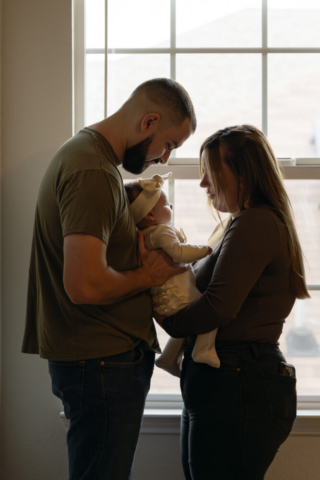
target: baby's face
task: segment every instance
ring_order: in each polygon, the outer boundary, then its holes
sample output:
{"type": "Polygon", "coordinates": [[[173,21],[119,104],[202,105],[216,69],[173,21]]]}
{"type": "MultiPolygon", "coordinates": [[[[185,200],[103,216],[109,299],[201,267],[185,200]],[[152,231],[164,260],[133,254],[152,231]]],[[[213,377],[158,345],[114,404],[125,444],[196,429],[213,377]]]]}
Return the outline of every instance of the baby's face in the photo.
{"type": "Polygon", "coordinates": [[[168,201],[166,194],[162,191],[159,199],[153,210],[155,224],[161,224],[170,225],[172,220],[172,210],[173,206],[168,201]]]}

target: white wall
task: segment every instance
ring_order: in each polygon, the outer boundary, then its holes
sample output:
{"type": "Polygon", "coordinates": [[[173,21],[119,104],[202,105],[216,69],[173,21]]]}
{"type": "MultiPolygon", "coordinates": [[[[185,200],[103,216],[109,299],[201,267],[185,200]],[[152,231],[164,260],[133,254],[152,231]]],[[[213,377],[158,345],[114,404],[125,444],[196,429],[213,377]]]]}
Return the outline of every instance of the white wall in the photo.
{"type": "Polygon", "coordinates": [[[3,444],[1,449],[3,478],[7,480],[66,479],[66,454],[64,442],[64,430],[57,417],[60,409],[59,401],[51,393],[46,361],[32,355],[20,354],[24,325],[27,277],[33,224],[34,210],[39,183],[46,167],[56,149],[72,135],[72,53],[71,30],[71,0],[3,0],[2,21],[2,163],[2,299],[2,422],[1,435],[3,444]]]}
{"type": "MultiPolygon", "coordinates": [[[[2,0],[2,158],[1,162],[2,220],[2,333],[1,353],[2,365],[1,430],[1,479],[6,480],[65,480],[67,476],[65,429],[58,417],[61,409],[60,401],[52,395],[46,361],[32,355],[22,355],[20,351],[24,327],[27,279],[34,211],[38,187],[44,171],[54,152],[72,133],[71,4],[71,0],[2,0]]],[[[143,434],[139,443],[134,480],[178,480],[183,479],[179,455],[179,435],[153,435],[143,434]]],[[[290,438],[281,451],[268,476],[269,480],[316,480],[320,468],[318,457],[320,442],[319,436],[299,436],[290,438]]]]}
{"type": "MultiPolygon", "coordinates": [[[[2,281],[1,277],[2,267],[2,256],[1,251],[2,253],[1,240],[1,227],[2,221],[1,223],[2,201],[2,188],[1,183],[2,173],[1,169],[2,165],[2,157],[1,159],[2,151],[2,141],[1,137],[2,131],[2,124],[1,109],[2,111],[1,97],[2,89],[1,91],[2,73],[2,0],[0,0],[0,372],[2,372],[2,357],[1,353],[2,335],[2,316],[1,309],[2,301],[1,297],[2,291],[2,281]]],[[[0,377],[0,433],[1,431],[1,399],[2,393],[1,386],[2,388],[1,379],[1,374],[0,377]]],[[[1,450],[1,443],[0,444],[0,452],[1,450]]],[[[0,441],[1,442],[1,436],[0,441]]]]}

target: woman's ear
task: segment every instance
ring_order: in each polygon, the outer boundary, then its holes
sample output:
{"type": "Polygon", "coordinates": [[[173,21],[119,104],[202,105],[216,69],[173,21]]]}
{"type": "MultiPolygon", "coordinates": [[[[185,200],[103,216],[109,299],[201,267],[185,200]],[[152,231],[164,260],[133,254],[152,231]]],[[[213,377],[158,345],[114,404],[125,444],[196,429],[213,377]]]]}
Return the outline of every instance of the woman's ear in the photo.
{"type": "Polygon", "coordinates": [[[142,118],[141,125],[141,133],[154,133],[157,129],[159,125],[160,119],[160,115],[157,113],[150,113],[146,115],[142,118]]]}

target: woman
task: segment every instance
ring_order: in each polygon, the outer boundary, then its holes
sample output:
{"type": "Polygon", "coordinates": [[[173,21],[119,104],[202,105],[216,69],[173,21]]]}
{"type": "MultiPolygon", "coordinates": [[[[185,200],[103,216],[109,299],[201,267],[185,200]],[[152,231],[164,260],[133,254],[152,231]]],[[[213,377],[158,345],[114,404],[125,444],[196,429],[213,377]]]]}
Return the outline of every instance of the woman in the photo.
{"type": "Polygon", "coordinates": [[[220,130],[206,140],[200,150],[201,187],[206,188],[209,201],[218,212],[231,212],[230,222],[224,223],[224,231],[210,256],[198,261],[194,266],[197,284],[203,295],[189,306],[172,316],[158,319],[166,332],[173,337],[186,337],[181,383],[184,404],[181,438],[183,468],[187,480],[262,480],[279,447],[289,435],[296,415],[296,394],[294,368],[289,367],[277,344],[285,319],[290,314],[296,298],[309,298],[305,282],[302,253],[292,217],[290,202],[284,188],[280,169],[269,142],[262,132],[249,124],[220,130]],[[207,333],[219,327],[215,344],[222,365],[218,369],[193,361],[191,354],[197,334],[207,333]]]}

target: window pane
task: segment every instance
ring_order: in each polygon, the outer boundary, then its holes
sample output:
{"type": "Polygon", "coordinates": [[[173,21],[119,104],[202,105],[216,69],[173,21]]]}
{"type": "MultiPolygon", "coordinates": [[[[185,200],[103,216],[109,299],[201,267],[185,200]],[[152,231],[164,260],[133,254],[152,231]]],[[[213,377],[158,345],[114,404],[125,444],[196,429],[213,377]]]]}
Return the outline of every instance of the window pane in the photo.
{"type": "Polygon", "coordinates": [[[305,267],[306,278],[308,284],[316,284],[320,285],[320,199],[320,180],[285,180],[286,189],[293,207],[295,223],[302,248],[307,261],[305,267]]]}
{"type": "Polygon", "coordinates": [[[253,0],[228,0],[228,2],[224,2],[217,0],[177,0],[177,12],[176,16],[177,20],[177,46],[186,48],[189,47],[211,48],[216,47],[257,47],[261,46],[261,1],[253,0]]]}
{"type": "MultiPolygon", "coordinates": [[[[217,224],[217,221],[213,218],[208,206],[206,198],[205,190],[199,187],[200,180],[175,180],[174,207],[174,226],[179,229],[182,228],[188,239],[188,243],[197,244],[206,244],[212,232],[217,224]]],[[[150,393],[180,393],[179,379],[167,373],[159,368],[155,367],[151,385],[150,393]]],[[[161,349],[164,347],[169,337],[161,327],[156,326],[161,349]]],[[[229,214],[221,214],[222,219],[226,218],[229,214]]]]}
{"type": "Polygon", "coordinates": [[[320,21],[320,7],[319,0],[268,0],[268,42],[270,47],[319,47],[320,41],[320,31],[319,27],[320,21]]]}
{"type": "MultiPolygon", "coordinates": [[[[155,365],[153,375],[151,381],[150,392],[148,393],[154,394],[158,393],[169,394],[180,394],[180,382],[178,377],[173,376],[155,365]]],[[[155,322],[159,342],[162,349],[163,349],[169,337],[165,331],[157,324],[155,322]]]]}
{"type": "Polygon", "coordinates": [[[150,1],[142,0],[108,0],[108,48],[163,48],[169,46],[170,30],[170,0],[154,0],[150,1]]]}
{"type": "MultiPolygon", "coordinates": [[[[283,333],[280,339],[280,346],[288,362],[296,365],[298,380],[298,394],[320,394],[320,357],[317,352],[320,345],[320,291],[310,291],[311,300],[297,301],[290,315],[286,320],[283,333]]],[[[306,265],[307,282],[313,284],[320,284],[320,253],[319,249],[320,241],[320,180],[285,180],[285,185],[294,209],[295,221],[300,241],[309,265],[306,265]]],[[[175,180],[174,209],[174,227],[183,229],[190,243],[206,244],[217,223],[212,216],[207,204],[205,190],[199,187],[199,180],[175,180]]],[[[151,393],[179,393],[179,380],[156,367],[152,381],[151,393]]],[[[159,327],[157,330],[161,347],[165,345],[168,338],[167,334],[159,327]]],[[[222,218],[226,218],[227,214],[222,214],[222,218]]]]}
{"type": "MultiPolygon", "coordinates": [[[[200,188],[200,180],[175,180],[175,192],[173,209],[174,211],[174,226],[178,229],[182,228],[188,239],[188,243],[197,244],[207,244],[209,237],[220,220],[213,218],[211,211],[207,203],[207,197],[205,189],[200,188]]],[[[226,218],[229,214],[220,213],[221,219],[226,218]]]]}
{"type": "Polygon", "coordinates": [[[268,135],[277,157],[314,157],[317,153],[316,149],[320,142],[319,134],[320,129],[316,127],[320,120],[319,98],[320,94],[320,54],[270,54],[268,70],[269,80],[269,101],[268,114],[269,118],[268,135]]]}
{"type": "Polygon", "coordinates": [[[110,54],[108,57],[108,116],[114,113],[128,98],[132,92],[138,85],[147,80],[153,78],[170,76],[170,59],[169,55],[157,54],[158,55],[144,54],[134,54],[130,55],[110,54]]]}
{"type": "Polygon", "coordinates": [[[105,48],[105,0],[85,0],[85,44],[86,48],[105,48]]]}
{"type": "MultiPolygon", "coordinates": [[[[179,380],[177,377],[174,377],[163,370],[155,366],[154,371],[151,382],[150,393],[180,393],[179,380]]],[[[166,342],[169,337],[164,330],[155,323],[156,328],[159,342],[162,349],[165,347],[166,342]]],[[[168,181],[164,183],[163,189],[168,197],[169,194],[169,183],[168,181]]],[[[125,184],[130,182],[130,180],[124,180],[125,184]]]]}
{"type": "MultiPolygon", "coordinates": [[[[178,157],[198,157],[200,144],[216,130],[233,124],[252,123],[261,129],[261,56],[256,54],[179,54],[176,58],[176,77],[188,91],[194,103],[198,119],[198,130],[177,152],[178,157]]],[[[320,156],[320,119],[319,108],[315,99],[320,97],[320,54],[268,54],[268,115],[269,139],[278,157],[320,156]]],[[[224,2],[217,0],[176,0],[176,47],[261,47],[261,0],[231,0],[224,2]]],[[[108,48],[158,48],[170,46],[170,0],[156,0],[152,1],[108,0],[108,48]]],[[[280,344],[288,362],[297,367],[298,394],[320,394],[320,312],[320,291],[311,291],[312,299],[297,302],[285,325],[280,344]]],[[[318,47],[320,43],[320,5],[318,0],[268,0],[268,46],[273,47],[318,47]]],[[[294,209],[295,220],[301,244],[308,263],[306,267],[307,283],[320,285],[320,181],[285,180],[285,184],[294,209]]],[[[140,83],[150,78],[170,76],[170,55],[123,55],[109,54],[108,59],[108,115],[114,113],[140,83]]],[[[174,205],[174,220],[176,228],[183,228],[190,243],[205,244],[217,223],[207,206],[205,191],[199,187],[199,180],[175,180],[174,205]]],[[[86,126],[104,118],[104,55],[86,55],[86,126]]],[[[85,0],[86,14],[86,48],[104,48],[104,0],[85,0]]],[[[151,387],[151,393],[180,393],[179,380],[156,367],[151,387]]],[[[158,326],[159,340],[163,348],[169,336],[158,326]]]]}
{"type": "Polygon", "coordinates": [[[86,54],[86,72],[85,95],[85,124],[87,126],[102,120],[104,117],[104,60],[104,54],[86,54]]]}
{"type": "MultiPolygon", "coordinates": [[[[284,355],[287,362],[295,366],[297,375],[297,390],[299,395],[320,395],[320,291],[310,291],[311,299],[301,301],[297,300],[291,313],[284,323],[283,333],[280,338],[280,348],[284,355]]],[[[159,368],[155,367],[154,373],[152,379],[150,393],[180,393],[179,379],[167,373],[159,368]]],[[[162,348],[169,337],[162,328],[156,325],[159,341],[162,348]]]]}
{"type": "Polygon", "coordinates": [[[293,309],[284,326],[283,333],[280,338],[280,348],[284,354],[288,363],[292,364],[296,367],[297,379],[297,390],[299,395],[320,395],[320,297],[320,291],[310,291],[311,299],[305,300],[297,300],[293,309]]]}
{"type": "Polygon", "coordinates": [[[182,54],[177,56],[177,79],[188,91],[194,104],[198,120],[197,130],[177,152],[177,157],[198,157],[200,145],[206,138],[217,130],[234,124],[250,123],[261,129],[261,55],[249,54],[242,54],[238,55],[232,54],[182,54]]]}

